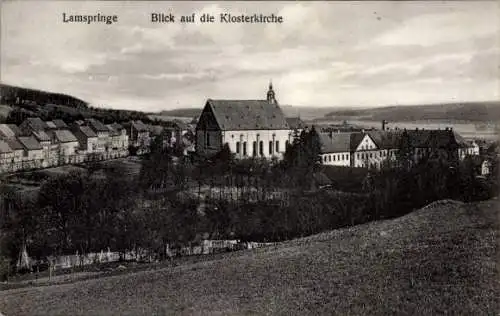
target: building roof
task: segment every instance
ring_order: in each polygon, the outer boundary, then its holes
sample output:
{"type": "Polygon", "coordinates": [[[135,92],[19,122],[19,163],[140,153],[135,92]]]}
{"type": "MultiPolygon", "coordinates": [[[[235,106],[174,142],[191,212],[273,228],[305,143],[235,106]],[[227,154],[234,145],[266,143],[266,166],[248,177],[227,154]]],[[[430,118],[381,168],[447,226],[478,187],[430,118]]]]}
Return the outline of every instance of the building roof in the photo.
{"type": "Polygon", "coordinates": [[[96,119],[92,118],[89,118],[84,121],[96,132],[108,132],[109,130],[103,123],[96,119]]]}
{"type": "Polygon", "coordinates": [[[120,131],[114,128],[113,124],[109,124],[105,126],[108,128],[110,135],[111,136],[119,136],[121,135],[120,131]]]}
{"type": "Polygon", "coordinates": [[[357,151],[356,150],[357,148],[367,134],[369,136],[368,134],[361,132],[352,132],[354,133],[350,133],[351,137],[350,142],[351,148],[351,152],[357,151]]]}
{"type": "Polygon", "coordinates": [[[14,132],[15,136],[20,136],[24,133],[22,131],[17,125],[13,124],[7,124],[7,125],[10,129],[10,130],[14,132]]]}
{"type": "Polygon", "coordinates": [[[351,152],[351,133],[335,133],[331,134],[320,133],[319,135],[322,146],[321,147],[321,153],[332,153],[351,152]]]}
{"type": "Polygon", "coordinates": [[[289,129],[284,115],[279,105],[270,103],[266,100],[216,100],[208,99],[206,105],[211,108],[220,129],[225,130],[260,130],[265,129],[270,130],[285,129],[289,129]]]}
{"type": "Polygon", "coordinates": [[[28,117],[23,123],[25,122],[29,124],[29,125],[32,129],[37,131],[44,130],[48,128],[47,124],[40,118],[38,117],[28,117]]]}
{"type": "Polygon", "coordinates": [[[32,131],[32,133],[38,141],[43,142],[51,141],[51,137],[44,131],[42,130],[38,130],[36,131],[32,131]]]}
{"type": "Polygon", "coordinates": [[[402,132],[398,131],[369,131],[368,134],[379,148],[382,149],[395,149],[399,148],[400,144],[401,136],[402,132]]]}
{"type": "Polygon", "coordinates": [[[12,130],[8,124],[0,124],[0,135],[1,135],[6,138],[14,138],[16,135],[14,131],[12,130]]]}
{"type": "Polygon", "coordinates": [[[68,130],[62,129],[64,130],[55,130],[53,133],[54,136],[56,140],[62,143],[75,142],[77,142],[78,141],[76,137],[68,130]]]}
{"type": "Polygon", "coordinates": [[[287,116],[286,121],[288,125],[291,129],[301,129],[305,128],[305,122],[303,121],[298,117],[288,117],[287,116]]]}
{"type": "Polygon", "coordinates": [[[50,129],[55,129],[57,128],[54,122],[52,121],[46,121],[45,123],[48,127],[50,129]]]}
{"type": "Polygon", "coordinates": [[[150,125],[148,126],[150,131],[153,135],[161,135],[164,129],[162,126],[156,125],[150,125]]]}
{"type": "Polygon", "coordinates": [[[20,136],[22,137],[18,137],[19,142],[21,143],[26,150],[39,150],[43,149],[43,148],[39,142],[38,142],[34,136],[20,136]]]}
{"type": "Polygon", "coordinates": [[[109,124],[113,127],[112,128],[118,131],[120,131],[124,129],[124,128],[121,124],[114,122],[116,123],[109,124]]]}
{"type": "Polygon", "coordinates": [[[23,150],[24,148],[24,146],[15,138],[10,138],[12,139],[7,139],[7,143],[8,143],[10,148],[14,150],[23,150]]]}
{"type": "Polygon", "coordinates": [[[137,131],[149,131],[149,130],[148,126],[141,121],[139,120],[135,121],[132,121],[131,124],[137,131]]]}
{"type": "Polygon", "coordinates": [[[91,127],[87,126],[80,126],[80,131],[87,137],[97,137],[97,134],[93,131],[91,127]]]}
{"type": "Polygon", "coordinates": [[[66,129],[70,128],[68,126],[63,120],[59,119],[54,119],[56,120],[51,121],[55,124],[56,128],[61,129],[66,129]]]}
{"type": "Polygon", "coordinates": [[[7,142],[3,140],[0,140],[0,153],[10,153],[14,151],[12,150],[7,142]]]}

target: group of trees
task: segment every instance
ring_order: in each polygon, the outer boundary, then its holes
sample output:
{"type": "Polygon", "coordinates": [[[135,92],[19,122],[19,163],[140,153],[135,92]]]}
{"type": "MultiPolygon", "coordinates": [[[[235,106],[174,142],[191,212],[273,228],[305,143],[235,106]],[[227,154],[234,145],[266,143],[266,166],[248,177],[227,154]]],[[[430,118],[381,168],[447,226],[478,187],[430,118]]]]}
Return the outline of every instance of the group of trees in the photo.
{"type": "Polygon", "coordinates": [[[438,199],[451,198],[469,201],[488,198],[497,193],[498,185],[494,176],[487,179],[478,178],[476,164],[469,158],[458,166],[438,156],[426,156],[418,163],[409,163],[411,148],[402,147],[398,163],[378,171],[345,172],[322,166],[319,159],[321,146],[317,132],[313,128],[302,133],[286,150],[284,160],[279,162],[259,159],[236,160],[226,145],[216,157],[208,160],[194,160],[175,155],[175,151],[160,136],[153,141],[150,153],[143,157],[141,172],[137,178],[127,176],[123,170],[107,168],[103,170],[90,166],[88,172],[71,174],[47,180],[41,187],[37,200],[28,200],[11,197],[11,210],[3,228],[9,233],[1,236],[11,258],[15,258],[23,242],[27,245],[30,255],[39,258],[49,255],[93,252],[108,248],[123,252],[139,248],[151,250],[164,258],[167,247],[194,244],[205,238],[219,239],[230,238],[252,241],[279,241],[377,219],[398,216],[438,199]],[[312,177],[317,172],[322,172],[337,181],[332,190],[311,190],[312,177]],[[236,199],[214,196],[200,197],[203,187],[236,189],[236,199]],[[266,193],[287,193],[280,199],[270,199],[266,193]],[[257,193],[256,198],[250,199],[244,194],[253,189],[257,193]]]}

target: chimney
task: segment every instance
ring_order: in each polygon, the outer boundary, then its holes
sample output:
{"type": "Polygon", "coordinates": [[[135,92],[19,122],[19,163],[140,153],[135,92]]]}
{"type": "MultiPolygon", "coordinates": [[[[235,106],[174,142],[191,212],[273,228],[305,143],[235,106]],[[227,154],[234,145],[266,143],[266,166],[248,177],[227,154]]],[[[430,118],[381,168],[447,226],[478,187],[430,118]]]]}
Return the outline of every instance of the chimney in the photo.
{"type": "Polygon", "coordinates": [[[382,131],[385,131],[386,130],[386,126],[387,122],[384,118],[384,120],[382,120],[382,131]]]}

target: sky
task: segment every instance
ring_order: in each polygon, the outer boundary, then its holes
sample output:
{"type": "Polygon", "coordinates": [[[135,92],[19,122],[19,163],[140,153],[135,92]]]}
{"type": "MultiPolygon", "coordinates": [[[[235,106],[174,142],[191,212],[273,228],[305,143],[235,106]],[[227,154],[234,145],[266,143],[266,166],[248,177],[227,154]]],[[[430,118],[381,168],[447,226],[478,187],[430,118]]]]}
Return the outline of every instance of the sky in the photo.
{"type": "Polygon", "coordinates": [[[69,94],[87,101],[94,106],[145,111],[167,110],[177,108],[201,108],[207,99],[265,99],[268,82],[272,80],[278,101],[282,105],[337,107],[377,106],[499,100],[500,60],[498,2],[463,1],[391,2],[153,2],[44,1],[2,1],[1,6],[1,32],[0,79],[2,83],[69,94]],[[283,24],[180,24],[151,24],[151,14],[156,12],[199,16],[203,13],[272,14],[283,16],[283,24]],[[62,14],[98,14],[118,15],[118,22],[112,25],[63,23],[62,14]]]}

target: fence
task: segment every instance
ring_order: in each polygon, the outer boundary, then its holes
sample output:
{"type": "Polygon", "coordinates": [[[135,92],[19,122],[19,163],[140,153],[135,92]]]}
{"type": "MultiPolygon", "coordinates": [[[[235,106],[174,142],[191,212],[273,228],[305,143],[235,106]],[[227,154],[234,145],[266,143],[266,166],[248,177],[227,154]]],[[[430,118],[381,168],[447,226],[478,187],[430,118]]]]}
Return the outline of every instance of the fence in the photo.
{"type": "Polygon", "coordinates": [[[122,149],[118,150],[103,152],[90,152],[92,153],[85,152],[72,155],[61,155],[55,156],[45,159],[34,159],[28,160],[24,159],[20,161],[13,161],[0,163],[0,173],[9,173],[21,171],[28,171],[71,164],[75,164],[96,161],[101,161],[126,157],[130,154],[127,149],[122,149]]]}

